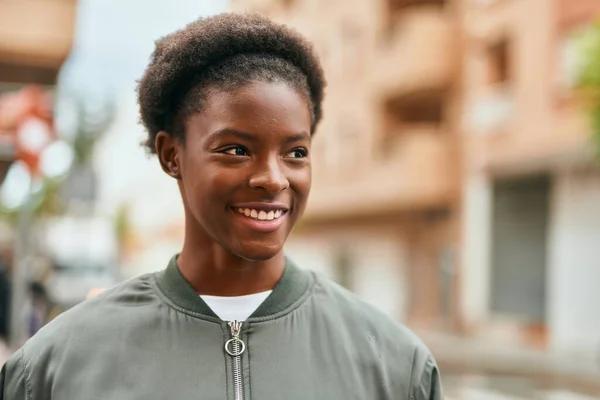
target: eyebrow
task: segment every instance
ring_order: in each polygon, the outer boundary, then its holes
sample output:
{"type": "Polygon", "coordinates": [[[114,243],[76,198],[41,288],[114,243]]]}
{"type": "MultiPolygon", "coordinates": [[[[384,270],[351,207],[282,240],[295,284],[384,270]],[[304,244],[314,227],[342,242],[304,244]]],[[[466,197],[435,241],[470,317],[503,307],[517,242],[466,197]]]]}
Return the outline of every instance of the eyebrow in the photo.
{"type": "Polygon", "coordinates": [[[234,136],[239,138],[241,139],[250,140],[255,136],[250,133],[229,128],[223,128],[225,129],[221,129],[211,132],[211,133],[209,137],[211,139],[217,139],[222,136],[234,136]]]}
{"type": "Polygon", "coordinates": [[[300,141],[305,140],[311,140],[311,135],[304,131],[287,137],[285,139],[286,144],[287,143],[291,143],[300,141]]]}
{"type": "MultiPolygon", "coordinates": [[[[230,128],[226,128],[214,131],[210,135],[210,139],[216,139],[222,136],[234,136],[244,140],[253,140],[257,135],[251,133],[230,128]]],[[[311,140],[311,135],[304,131],[288,136],[283,140],[287,143],[291,143],[303,140],[311,140]]]]}

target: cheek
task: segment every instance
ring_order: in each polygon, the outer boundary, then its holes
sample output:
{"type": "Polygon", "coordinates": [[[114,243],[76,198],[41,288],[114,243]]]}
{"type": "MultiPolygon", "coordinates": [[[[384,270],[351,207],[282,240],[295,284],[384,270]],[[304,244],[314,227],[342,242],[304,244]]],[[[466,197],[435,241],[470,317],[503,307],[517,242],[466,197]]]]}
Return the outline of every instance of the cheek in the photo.
{"type": "Polygon", "coordinates": [[[226,207],[230,202],[234,193],[243,185],[243,177],[240,171],[231,170],[214,166],[203,164],[202,167],[198,166],[197,173],[191,175],[189,181],[189,186],[187,189],[187,196],[189,201],[193,203],[196,213],[201,213],[204,219],[210,219],[214,216],[219,215],[219,211],[226,211],[226,207]]]}
{"type": "Polygon", "coordinates": [[[182,165],[182,182],[188,204],[195,214],[202,212],[202,208],[206,207],[212,202],[212,198],[218,193],[218,185],[215,185],[214,175],[202,160],[197,157],[184,157],[182,165]],[[206,195],[211,193],[211,197],[206,195]]]}
{"type": "Polygon", "coordinates": [[[197,174],[188,178],[185,184],[185,193],[187,200],[189,213],[209,232],[215,233],[219,228],[223,213],[225,211],[223,199],[225,195],[219,185],[208,176],[197,174]]]}
{"type": "Polygon", "coordinates": [[[292,172],[289,176],[290,184],[299,195],[304,196],[303,200],[306,201],[306,197],[310,191],[312,179],[311,167],[307,167],[300,170],[292,172]]]}
{"type": "Polygon", "coordinates": [[[211,207],[211,205],[215,203],[223,196],[221,186],[210,176],[198,173],[194,175],[188,180],[186,189],[189,201],[193,203],[195,207],[202,209],[203,208],[211,207]]]}

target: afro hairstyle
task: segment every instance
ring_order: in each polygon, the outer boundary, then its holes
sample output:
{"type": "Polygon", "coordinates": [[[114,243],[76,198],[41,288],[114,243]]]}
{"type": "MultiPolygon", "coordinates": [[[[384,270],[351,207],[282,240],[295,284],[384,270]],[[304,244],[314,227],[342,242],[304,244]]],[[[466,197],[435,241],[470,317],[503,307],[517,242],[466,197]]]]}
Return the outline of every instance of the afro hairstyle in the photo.
{"type": "Polygon", "coordinates": [[[185,121],[193,114],[202,111],[203,103],[211,89],[232,90],[255,81],[287,83],[306,97],[312,116],[311,135],[322,117],[322,104],[326,82],[320,62],[310,42],[296,31],[256,14],[223,13],[213,17],[201,18],[181,29],[158,40],[148,66],[138,85],[138,101],[140,109],[141,121],[149,135],[144,144],[150,153],[156,153],[155,139],[158,132],[165,131],[184,142],[185,121]]]}

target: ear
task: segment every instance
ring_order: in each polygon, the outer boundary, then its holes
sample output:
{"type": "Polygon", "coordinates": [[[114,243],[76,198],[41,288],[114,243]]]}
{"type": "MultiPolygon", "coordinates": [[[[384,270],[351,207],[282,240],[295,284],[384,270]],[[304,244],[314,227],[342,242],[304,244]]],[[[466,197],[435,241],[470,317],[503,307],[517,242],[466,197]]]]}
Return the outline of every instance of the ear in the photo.
{"type": "Polygon", "coordinates": [[[163,171],[175,179],[181,179],[181,172],[180,157],[181,145],[178,139],[166,131],[160,131],[155,138],[155,145],[156,153],[163,171]]]}

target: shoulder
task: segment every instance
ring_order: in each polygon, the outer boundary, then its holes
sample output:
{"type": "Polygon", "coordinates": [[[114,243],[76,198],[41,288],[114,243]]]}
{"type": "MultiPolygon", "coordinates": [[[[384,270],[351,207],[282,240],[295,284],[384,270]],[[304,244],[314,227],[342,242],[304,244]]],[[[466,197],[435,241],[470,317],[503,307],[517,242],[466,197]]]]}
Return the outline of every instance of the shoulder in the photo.
{"type": "Polygon", "coordinates": [[[394,320],[376,307],[364,301],[359,296],[329,279],[317,273],[314,296],[316,301],[321,305],[323,310],[328,310],[340,316],[343,320],[363,329],[378,333],[384,339],[404,345],[401,347],[413,349],[424,346],[422,342],[412,331],[402,324],[394,320]]]}
{"type": "Polygon", "coordinates": [[[154,275],[147,274],[124,282],[90,299],[85,301],[66,311],[44,326],[37,334],[27,341],[23,347],[23,355],[27,358],[63,350],[67,347],[73,347],[84,346],[96,340],[102,340],[125,329],[132,324],[144,317],[144,310],[152,309],[161,301],[154,289],[154,275]]]}
{"type": "Polygon", "coordinates": [[[438,378],[437,365],[430,351],[421,339],[406,326],[394,320],[375,307],[367,303],[353,293],[327,278],[317,274],[316,283],[314,291],[315,303],[320,311],[329,314],[326,319],[336,321],[346,327],[353,333],[353,339],[358,345],[373,348],[372,356],[376,357],[376,363],[385,365],[387,372],[396,377],[404,377],[409,380],[410,389],[417,400],[421,394],[432,392],[438,378]]]}
{"type": "Polygon", "coordinates": [[[149,274],[129,280],[91,299],[85,301],[60,315],[41,329],[35,336],[30,339],[4,364],[0,376],[0,400],[3,393],[10,398],[35,398],[32,394],[34,389],[39,393],[51,393],[53,376],[58,375],[63,371],[72,371],[68,365],[77,365],[82,368],[82,358],[94,358],[108,346],[128,336],[127,331],[148,323],[152,317],[160,300],[154,289],[154,275],[149,274]],[[76,364],[66,361],[76,359],[76,364]],[[97,345],[104,342],[103,346],[97,345]]]}

